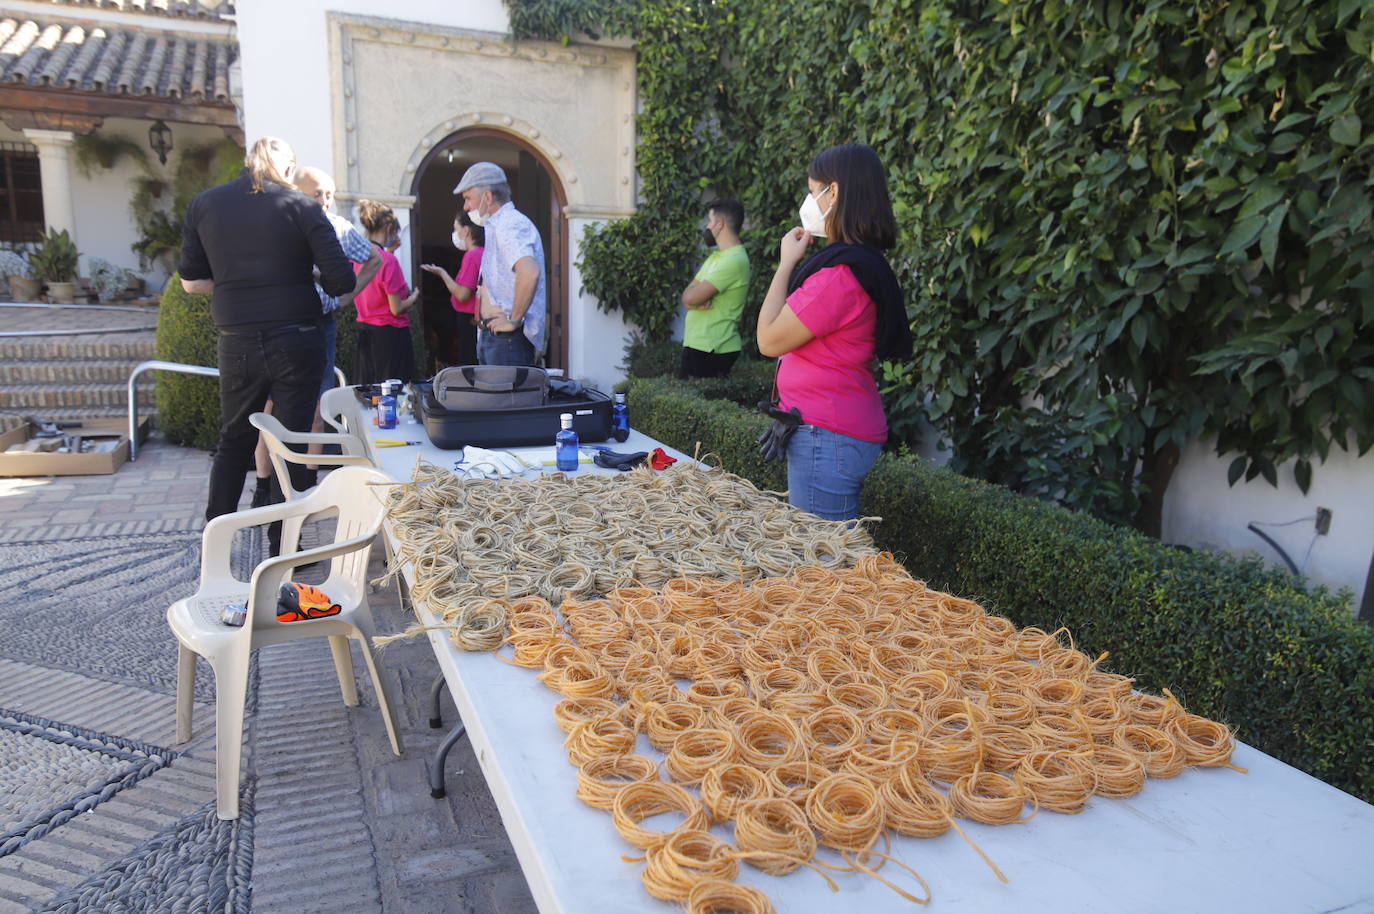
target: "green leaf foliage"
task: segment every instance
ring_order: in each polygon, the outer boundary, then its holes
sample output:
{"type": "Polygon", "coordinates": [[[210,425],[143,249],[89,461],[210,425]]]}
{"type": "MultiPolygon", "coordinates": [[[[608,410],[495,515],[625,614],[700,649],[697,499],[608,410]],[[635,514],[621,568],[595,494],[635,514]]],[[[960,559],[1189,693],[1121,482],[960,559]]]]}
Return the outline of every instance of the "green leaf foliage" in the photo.
{"type": "MultiPolygon", "coordinates": [[[[218,442],[220,418],[217,379],[210,377],[160,371],[155,375],[155,400],[158,411],[158,424],[170,442],[204,449],[211,449],[218,442]]],[[[217,366],[217,331],[210,313],[210,296],[188,294],[183,290],[179,275],[172,274],[161,297],[156,334],[155,351],[157,359],[185,364],[213,367],[217,366]]]]}
{"type": "Polygon", "coordinates": [[[608,33],[633,38],[638,50],[640,210],[630,219],[589,232],[580,254],[587,291],[655,338],[667,336],[680,291],[700,257],[693,238],[704,198],[736,195],[747,209],[747,243],[762,295],[782,230],[796,223],[809,158],[829,144],[853,140],[873,145],[886,167],[901,234],[891,258],[905,289],[918,351],[909,365],[883,365],[879,377],[895,431],[927,418],[954,447],[956,470],[1152,530],[1180,447],[1214,435],[1218,452],[1245,458],[1242,476],[1277,478],[1272,468],[1292,458],[1321,463],[1333,445],[1365,453],[1374,443],[1367,370],[1374,364],[1374,61],[1369,52],[1374,10],[1367,2],[1305,3],[1300,0],[1099,0],[1035,3],[976,0],[651,0],[592,3],[507,0],[516,35],[558,38],[586,28],[586,16],[603,14],[608,33]]]}
{"type": "MultiPolygon", "coordinates": [[[[1169,687],[1191,711],[1231,724],[1244,741],[1365,800],[1374,799],[1374,758],[1368,750],[1374,731],[1374,630],[1351,617],[1347,600],[1266,567],[1261,562],[1168,547],[1137,533],[939,468],[909,454],[884,453],[865,483],[860,513],[884,518],[874,531],[878,546],[897,555],[914,576],[958,595],[974,598],[1023,627],[1069,628],[1078,647],[1092,656],[1111,651],[1102,668],[1136,677],[1138,687],[1156,692],[1169,687]]],[[[684,383],[666,379],[631,379],[627,396],[636,428],[683,451],[715,454],[726,468],[773,492],[785,488],[785,464],[760,462],[755,441],[768,422],[762,415],[719,400],[706,400],[684,383]]]]}

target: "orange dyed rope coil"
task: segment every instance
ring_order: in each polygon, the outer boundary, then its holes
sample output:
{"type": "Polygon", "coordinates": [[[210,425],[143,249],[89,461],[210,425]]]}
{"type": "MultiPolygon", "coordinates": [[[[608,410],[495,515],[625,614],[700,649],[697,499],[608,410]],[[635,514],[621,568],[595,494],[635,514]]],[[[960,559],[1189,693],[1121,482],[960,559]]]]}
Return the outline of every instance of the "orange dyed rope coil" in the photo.
{"type": "Polygon", "coordinates": [[[687,914],[775,914],[775,909],[765,894],[754,888],[724,881],[714,880],[698,883],[690,893],[687,900],[687,914]]]}
{"type": "Polygon", "coordinates": [[[636,755],[602,755],[583,763],[579,769],[576,796],[586,804],[605,811],[612,811],[616,795],[627,786],[634,783],[659,781],[659,769],[657,763],[647,757],[636,755]]]}
{"type": "Polygon", "coordinates": [[[665,901],[686,902],[697,885],[707,881],[731,882],[738,876],[739,865],[731,846],[708,831],[694,830],[681,830],[673,833],[660,845],[646,851],[646,865],[642,875],[642,881],[650,895],[665,901]]]}
{"type": "Polygon", "coordinates": [[[889,855],[891,834],[931,838],[954,828],[1002,881],[1007,878],[958,826],[958,817],[1000,826],[1025,821],[1040,810],[1073,815],[1097,797],[1128,797],[1141,789],[1148,777],[1173,777],[1189,765],[1227,766],[1236,743],[1227,726],[1187,713],[1176,698],[1130,692],[1131,679],[1099,670],[1100,661],[1060,642],[1063,632],[1019,629],[972,603],[930,590],[885,555],[861,558],[853,569],[807,568],[754,582],[693,578],[671,579],[660,592],[641,586],[614,589],[603,599],[566,600],[561,623],[529,603],[513,614],[509,650],[565,698],[554,707],[585,803],[612,812],[614,826],[630,844],[645,850],[645,886],[654,896],[690,905],[697,890],[723,906],[733,878],[728,862],[740,861],[775,876],[806,867],[861,872],[883,882],[910,902],[926,903],[931,893],[919,873],[889,855]],[[736,849],[728,851],[705,830],[711,823],[732,825],[736,849]],[[667,831],[648,830],[640,822],[675,811],[682,821],[667,831]],[[917,894],[885,875],[888,862],[906,870],[920,887],[917,894]],[[634,753],[640,732],[664,757],[661,765],[634,753]],[[817,859],[819,846],[839,852],[843,866],[817,859]]]}
{"type": "Polygon", "coordinates": [[[680,786],[660,781],[650,782],[639,781],[629,784],[617,792],[612,803],[613,824],[623,838],[636,847],[647,850],[658,847],[674,833],[686,830],[706,830],[709,824],[701,802],[680,786]],[[685,820],[674,828],[666,831],[644,829],[638,824],[649,817],[668,812],[682,812],[685,820]]]}

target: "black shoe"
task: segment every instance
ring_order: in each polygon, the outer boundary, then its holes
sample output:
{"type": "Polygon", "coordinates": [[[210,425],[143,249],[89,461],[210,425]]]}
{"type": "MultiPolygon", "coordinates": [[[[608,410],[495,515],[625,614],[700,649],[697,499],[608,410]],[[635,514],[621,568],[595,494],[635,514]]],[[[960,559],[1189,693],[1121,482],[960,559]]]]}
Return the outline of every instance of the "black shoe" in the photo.
{"type": "Polygon", "coordinates": [[[256,486],[250,507],[255,508],[262,507],[273,503],[272,499],[271,484],[271,477],[260,477],[256,479],[256,486]]]}

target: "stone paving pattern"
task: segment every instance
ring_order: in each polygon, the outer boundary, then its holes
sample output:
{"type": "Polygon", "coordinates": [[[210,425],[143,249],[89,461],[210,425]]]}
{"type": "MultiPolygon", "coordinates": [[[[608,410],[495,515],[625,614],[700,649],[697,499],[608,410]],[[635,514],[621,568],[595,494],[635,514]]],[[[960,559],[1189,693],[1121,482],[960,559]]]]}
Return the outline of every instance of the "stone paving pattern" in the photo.
{"type": "MultiPolygon", "coordinates": [[[[446,800],[430,799],[425,764],[445,733],[428,728],[428,689],[439,669],[423,638],[391,645],[381,656],[396,689],[405,754],[393,756],[366,674],[359,675],[360,708],[348,709],[342,703],[327,645],[322,638],[260,651],[258,711],[249,717],[244,766],[246,783],[254,792],[252,910],[258,912],[444,912],[522,914],[536,910],[476,760],[465,741],[448,757],[446,800]]],[[[77,890],[92,898],[91,879],[136,850],[153,846],[172,830],[192,825],[214,795],[214,706],[196,704],[194,740],[180,747],[174,743],[174,703],[171,695],[14,660],[0,660],[0,693],[14,710],[180,751],[175,762],[0,861],[0,914],[41,910],[62,901],[62,911],[82,909],[71,903],[77,890]]],[[[172,446],[154,435],[136,460],[111,476],[0,479],[0,543],[200,529],[210,457],[204,452],[172,446]]],[[[371,601],[379,632],[399,631],[408,622],[393,585],[374,594],[371,601]]],[[[85,909],[140,910],[139,905],[103,897],[85,909]]],[[[373,572],[380,575],[382,549],[373,551],[373,572]]],[[[455,714],[445,698],[446,725],[455,714]]]]}

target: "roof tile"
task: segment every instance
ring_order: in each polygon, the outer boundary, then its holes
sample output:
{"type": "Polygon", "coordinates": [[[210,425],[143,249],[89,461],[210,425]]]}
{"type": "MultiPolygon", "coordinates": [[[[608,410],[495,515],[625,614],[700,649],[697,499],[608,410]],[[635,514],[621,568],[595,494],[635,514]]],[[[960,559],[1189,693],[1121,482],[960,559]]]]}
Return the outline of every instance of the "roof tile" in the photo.
{"type": "MultiPolygon", "coordinates": [[[[39,23],[35,20],[0,19],[0,84],[24,84],[78,91],[136,95],[224,103],[229,101],[228,67],[238,53],[234,40],[152,32],[122,27],[91,27],[68,22],[39,23]]],[[[92,0],[87,4],[160,3],[166,8],[169,0],[92,0]]],[[[179,0],[170,9],[186,5],[186,0],[179,0]]]]}
{"type": "Polygon", "coordinates": [[[181,18],[212,19],[235,15],[235,0],[49,0],[57,8],[94,8],[181,18]]]}

